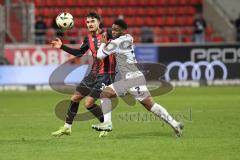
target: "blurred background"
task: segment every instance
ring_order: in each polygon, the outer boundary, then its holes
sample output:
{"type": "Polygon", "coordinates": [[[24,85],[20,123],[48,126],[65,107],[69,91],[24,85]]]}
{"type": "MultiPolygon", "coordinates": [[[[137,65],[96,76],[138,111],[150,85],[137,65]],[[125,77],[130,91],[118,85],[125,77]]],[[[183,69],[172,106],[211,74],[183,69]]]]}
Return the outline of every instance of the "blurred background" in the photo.
{"type": "MultiPolygon", "coordinates": [[[[83,39],[88,33],[84,20],[88,12],[95,11],[101,15],[103,20],[104,28],[110,28],[114,20],[118,18],[126,20],[129,27],[128,32],[134,37],[135,43],[135,53],[139,62],[162,63],[166,65],[167,69],[166,73],[162,78],[177,86],[228,85],[240,85],[240,49],[239,45],[240,39],[240,0],[103,0],[70,0],[62,1],[58,0],[54,1],[46,0],[0,0],[0,90],[8,90],[49,89],[49,78],[52,72],[61,64],[73,57],[61,50],[52,49],[48,42],[57,37],[60,37],[64,43],[76,48],[79,48],[83,39]],[[55,19],[58,14],[65,11],[73,14],[75,25],[73,29],[66,31],[59,30],[55,23],[55,19]]],[[[84,67],[77,72],[72,73],[73,75],[68,78],[68,82],[77,83],[82,78],[80,72],[84,72],[84,67]]],[[[80,61],[74,60],[70,62],[77,65],[80,61]]]]}

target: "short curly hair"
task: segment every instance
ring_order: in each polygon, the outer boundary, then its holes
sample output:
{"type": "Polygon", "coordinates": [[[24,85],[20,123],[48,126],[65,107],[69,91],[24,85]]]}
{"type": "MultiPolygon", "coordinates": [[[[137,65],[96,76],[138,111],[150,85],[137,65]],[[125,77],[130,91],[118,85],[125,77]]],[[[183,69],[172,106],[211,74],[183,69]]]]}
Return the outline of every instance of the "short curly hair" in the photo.
{"type": "Polygon", "coordinates": [[[120,19],[116,19],[118,20],[115,20],[113,24],[117,25],[121,28],[125,30],[128,28],[127,24],[124,20],[120,19]]]}

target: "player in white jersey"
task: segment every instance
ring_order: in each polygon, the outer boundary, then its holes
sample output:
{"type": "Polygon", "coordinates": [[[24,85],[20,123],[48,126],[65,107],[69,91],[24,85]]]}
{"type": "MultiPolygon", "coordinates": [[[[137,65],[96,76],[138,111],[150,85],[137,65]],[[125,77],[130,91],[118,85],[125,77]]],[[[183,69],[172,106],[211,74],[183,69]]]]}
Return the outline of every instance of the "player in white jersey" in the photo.
{"type": "MultiPolygon", "coordinates": [[[[104,88],[101,94],[101,98],[103,98],[103,107],[107,107],[110,103],[108,98],[112,98],[118,96],[122,96],[129,93],[135,97],[145,108],[164,120],[166,122],[173,128],[177,136],[180,137],[182,134],[183,128],[183,124],[177,121],[169,114],[165,108],[155,102],[151,96],[146,86],[146,81],[144,75],[138,68],[136,65],[137,62],[135,58],[133,47],[133,38],[130,34],[126,34],[127,26],[126,22],[123,20],[116,20],[112,26],[112,34],[114,39],[108,43],[105,36],[103,36],[101,41],[102,43],[98,50],[97,57],[100,59],[102,59],[113,53],[115,55],[119,72],[120,72],[122,79],[104,88]]],[[[112,131],[112,122],[106,122],[96,125],[94,125],[91,127],[99,131],[112,131]]]]}

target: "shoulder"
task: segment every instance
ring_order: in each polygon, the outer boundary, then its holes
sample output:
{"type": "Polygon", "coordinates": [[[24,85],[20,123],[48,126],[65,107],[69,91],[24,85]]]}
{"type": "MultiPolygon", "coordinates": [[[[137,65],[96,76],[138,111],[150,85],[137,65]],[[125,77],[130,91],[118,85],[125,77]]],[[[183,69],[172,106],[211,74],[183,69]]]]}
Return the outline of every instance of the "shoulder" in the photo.
{"type": "Polygon", "coordinates": [[[126,42],[133,42],[133,38],[130,34],[126,34],[126,35],[121,36],[118,38],[111,41],[111,42],[115,42],[119,44],[119,43],[126,42]]]}

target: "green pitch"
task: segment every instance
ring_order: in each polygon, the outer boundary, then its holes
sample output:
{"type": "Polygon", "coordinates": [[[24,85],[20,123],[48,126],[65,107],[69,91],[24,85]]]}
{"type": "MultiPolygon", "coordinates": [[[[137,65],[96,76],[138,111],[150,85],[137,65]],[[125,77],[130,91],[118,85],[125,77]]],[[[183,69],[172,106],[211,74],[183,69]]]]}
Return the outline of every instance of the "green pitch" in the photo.
{"type": "MultiPolygon", "coordinates": [[[[185,129],[184,136],[179,139],[174,137],[172,130],[161,121],[156,118],[151,116],[143,107],[138,104],[131,107],[122,102],[119,105],[113,112],[113,119],[114,127],[113,132],[109,133],[108,137],[102,138],[98,138],[98,132],[91,129],[90,125],[97,122],[97,120],[74,123],[72,135],[59,138],[51,137],[50,133],[63,125],[62,121],[56,118],[54,111],[54,105],[60,100],[69,98],[69,95],[64,95],[54,92],[0,92],[0,160],[7,160],[11,159],[22,160],[67,160],[136,160],[144,159],[151,160],[216,160],[240,160],[239,150],[240,146],[240,87],[204,87],[202,88],[176,88],[171,93],[158,97],[154,97],[156,101],[166,107],[175,117],[184,121],[185,125],[185,129]]],[[[81,106],[80,113],[86,110],[81,106]]]]}

